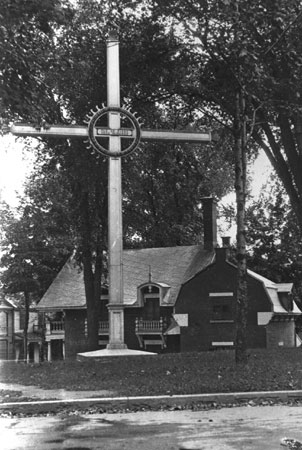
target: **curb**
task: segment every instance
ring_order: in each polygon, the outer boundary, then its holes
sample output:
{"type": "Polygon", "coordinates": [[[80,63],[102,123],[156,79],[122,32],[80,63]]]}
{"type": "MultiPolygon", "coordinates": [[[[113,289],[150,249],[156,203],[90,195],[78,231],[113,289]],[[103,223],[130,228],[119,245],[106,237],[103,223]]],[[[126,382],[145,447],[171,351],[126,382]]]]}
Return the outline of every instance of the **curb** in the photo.
{"type": "Polygon", "coordinates": [[[9,413],[40,414],[54,412],[59,412],[61,408],[72,407],[83,409],[91,407],[98,408],[103,412],[119,409],[133,410],[138,409],[159,409],[166,408],[181,409],[186,405],[200,407],[209,407],[226,406],[230,404],[237,406],[244,404],[250,404],[250,406],[255,406],[259,404],[274,402],[287,402],[302,401],[302,390],[295,390],[291,391],[259,391],[249,392],[196,394],[184,395],[137,396],[121,397],[106,397],[56,400],[42,400],[18,402],[8,402],[0,404],[0,413],[9,413]]]}

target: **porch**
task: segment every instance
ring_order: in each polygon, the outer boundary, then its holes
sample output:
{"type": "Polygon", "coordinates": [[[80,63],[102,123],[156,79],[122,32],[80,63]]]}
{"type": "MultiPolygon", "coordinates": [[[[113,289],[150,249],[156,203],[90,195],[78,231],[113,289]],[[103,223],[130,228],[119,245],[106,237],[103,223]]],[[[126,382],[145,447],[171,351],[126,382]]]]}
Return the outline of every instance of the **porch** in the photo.
{"type": "Polygon", "coordinates": [[[135,321],[135,333],[139,342],[140,347],[145,349],[149,346],[159,346],[163,349],[166,348],[166,340],[164,334],[168,327],[166,319],[162,317],[158,320],[146,320],[142,318],[137,317],[135,321]]]}
{"type": "Polygon", "coordinates": [[[52,341],[61,341],[62,351],[62,356],[64,360],[65,358],[65,327],[64,322],[63,320],[57,321],[48,320],[45,325],[45,341],[47,345],[47,359],[49,362],[52,361],[52,341]]]}

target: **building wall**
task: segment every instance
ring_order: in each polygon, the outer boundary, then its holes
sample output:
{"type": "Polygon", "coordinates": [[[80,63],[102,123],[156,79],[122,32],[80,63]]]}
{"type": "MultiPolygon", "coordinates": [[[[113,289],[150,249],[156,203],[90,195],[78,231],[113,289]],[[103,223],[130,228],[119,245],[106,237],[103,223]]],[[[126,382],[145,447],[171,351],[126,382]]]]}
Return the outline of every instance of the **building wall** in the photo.
{"type": "Polygon", "coordinates": [[[125,344],[126,342],[128,348],[135,350],[140,350],[139,342],[135,333],[135,325],[136,317],[140,317],[142,308],[125,308],[124,313],[124,322],[125,340],[125,344]]]}
{"type": "Polygon", "coordinates": [[[88,351],[88,345],[87,338],[85,334],[85,328],[86,310],[65,310],[65,353],[66,357],[70,357],[74,356],[78,353],[88,351]]]}
{"type": "Polygon", "coordinates": [[[268,324],[266,328],[267,332],[267,348],[274,348],[282,346],[287,347],[294,347],[296,344],[296,339],[295,324],[294,319],[290,321],[273,321],[268,324]]]}
{"type": "MultiPolygon", "coordinates": [[[[217,262],[196,276],[182,287],[180,294],[175,306],[175,314],[188,314],[188,327],[181,327],[180,348],[181,351],[203,351],[213,349],[213,344],[218,342],[225,343],[235,342],[236,281],[237,275],[237,269],[233,266],[229,264],[219,255],[217,262]],[[232,319],[227,322],[215,321],[213,315],[213,297],[210,297],[209,293],[233,293],[233,297],[229,297],[232,307],[232,319]]],[[[270,303],[263,288],[261,283],[251,277],[248,277],[248,292],[249,298],[248,321],[248,347],[253,348],[266,346],[266,328],[257,326],[257,311],[270,311],[270,303]]]]}
{"type": "Polygon", "coordinates": [[[13,309],[1,309],[0,312],[0,359],[14,359],[13,334],[14,330],[13,323],[13,309]]]}

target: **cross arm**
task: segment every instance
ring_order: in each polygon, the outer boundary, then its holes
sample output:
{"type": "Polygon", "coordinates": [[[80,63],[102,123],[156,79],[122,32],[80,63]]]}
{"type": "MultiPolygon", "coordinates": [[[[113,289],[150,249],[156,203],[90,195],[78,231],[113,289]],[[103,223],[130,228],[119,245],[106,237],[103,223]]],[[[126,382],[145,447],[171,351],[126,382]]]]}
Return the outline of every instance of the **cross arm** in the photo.
{"type": "Polygon", "coordinates": [[[17,124],[10,125],[9,132],[16,136],[25,137],[29,136],[32,137],[52,137],[56,138],[65,137],[87,137],[88,133],[87,126],[69,125],[48,125],[44,127],[29,125],[31,124],[17,124]]]}
{"type": "Polygon", "coordinates": [[[174,131],[166,130],[155,130],[141,129],[142,140],[150,141],[152,140],[169,141],[174,141],[191,142],[202,143],[200,142],[208,143],[212,141],[213,139],[211,132],[204,133],[198,132],[193,132],[173,130],[174,131]]]}
{"type": "MultiPolygon", "coordinates": [[[[48,125],[44,127],[38,127],[28,124],[14,124],[8,129],[11,133],[17,136],[46,137],[61,138],[59,137],[74,138],[83,138],[88,137],[88,131],[87,126],[71,125],[48,125]]],[[[171,141],[199,143],[209,143],[215,139],[211,132],[202,133],[200,132],[161,130],[141,129],[141,139],[147,141],[171,141]]],[[[134,130],[125,128],[121,128],[120,130],[113,130],[101,128],[99,129],[96,128],[97,135],[101,137],[112,135],[119,136],[126,139],[133,139],[134,130]]]]}

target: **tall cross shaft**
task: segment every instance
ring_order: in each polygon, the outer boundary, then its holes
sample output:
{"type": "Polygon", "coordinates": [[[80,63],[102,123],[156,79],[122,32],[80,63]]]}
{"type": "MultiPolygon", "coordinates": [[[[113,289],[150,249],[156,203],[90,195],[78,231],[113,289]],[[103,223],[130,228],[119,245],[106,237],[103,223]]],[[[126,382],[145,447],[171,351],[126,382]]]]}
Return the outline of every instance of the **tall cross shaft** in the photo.
{"type": "MultiPolygon", "coordinates": [[[[119,41],[115,34],[111,33],[107,41],[107,95],[108,111],[109,119],[107,128],[96,126],[96,120],[94,124],[93,136],[90,140],[92,144],[95,137],[109,137],[109,149],[107,154],[109,161],[108,198],[109,202],[108,221],[109,279],[109,340],[108,349],[123,349],[127,347],[124,342],[124,312],[123,291],[123,261],[122,210],[121,167],[121,157],[115,155],[121,153],[121,138],[134,140],[135,131],[127,128],[121,128],[121,118],[120,113],[127,115],[127,111],[120,109],[119,45],[119,41]]],[[[78,126],[50,125],[37,127],[27,124],[13,124],[8,130],[16,136],[79,138],[89,137],[91,132],[87,126],[78,126]]],[[[200,143],[208,143],[213,140],[210,132],[206,133],[140,129],[141,140],[151,141],[155,140],[200,143]]]]}
{"type": "MultiPolygon", "coordinates": [[[[109,206],[108,213],[109,281],[109,343],[107,348],[112,349],[126,348],[124,341],[123,277],[123,265],[122,206],[121,169],[121,158],[109,156],[108,201],[109,206]]],[[[120,85],[119,62],[119,42],[116,36],[111,34],[107,42],[107,99],[108,107],[120,107],[120,85]]],[[[121,151],[121,138],[117,136],[109,136],[109,152],[121,151]]],[[[114,129],[120,129],[120,114],[116,113],[109,113],[109,128],[114,129]]]]}

